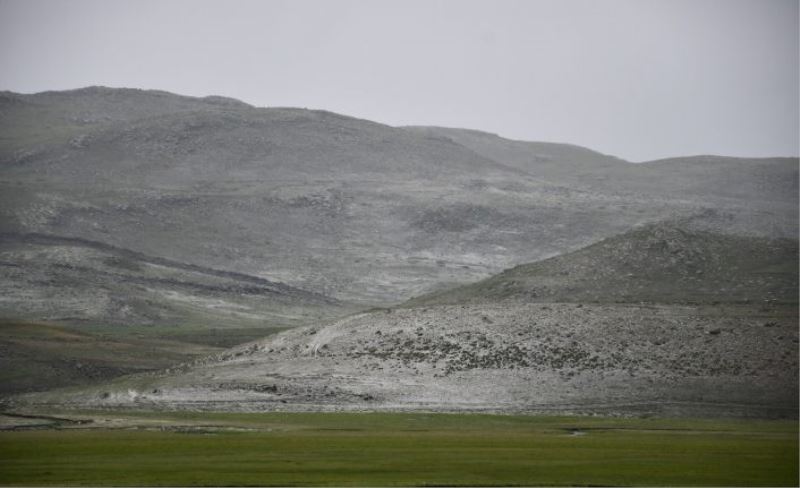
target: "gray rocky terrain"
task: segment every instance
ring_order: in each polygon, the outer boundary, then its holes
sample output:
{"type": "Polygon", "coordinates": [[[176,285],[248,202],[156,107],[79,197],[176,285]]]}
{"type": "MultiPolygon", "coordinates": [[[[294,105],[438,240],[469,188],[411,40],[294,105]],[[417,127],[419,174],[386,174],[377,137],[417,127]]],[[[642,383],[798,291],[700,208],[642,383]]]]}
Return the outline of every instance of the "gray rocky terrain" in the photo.
{"type": "MultiPolygon", "coordinates": [[[[371,305],[392,303],[450,285],[472,282],[512,266],[571,251],[646,222],[699,214],[705,227],[741,234],[796,238],[797,230],[797,159],[747,160],[705,157],[635,164],[572,145],[512,141],[481,132],[434,128],[397,128],[321,111],[255,107],[220,97],[190,98],[162,92],[95,87],[72,91],[21,95],[7,92],[0,96],[0,230],[5,234],[38,234],[85,239],[172,261],[253,275],[345,301],[371,305]]],[[[3,274],[1,282],[36,293],[40,285],[3,274]]],[[[55,307],[46,318],[68,320],[76,310],[55,307]]],[[[3,313],[13,312],[20,302],[6,300],[3,313]]],[[[6,238],[3,247],[16,245],[6,238]]]]}
{"type": "Polygon", "coordinates": [[[796,303],[798,283],[798,241],[793,239],[739,236],[693,229],[691,219],[643,225],[623,234],[611,237],[574,252],[514,268],[476,283],[415,298],[408,302],[414,306],[523,299],[530,302],[605,303],[660,303],[693,304],[741,303],[746,304],[796,303]]]}
{"type": "Polygon", "coordinates": [[[258,411],[273,410],[397,410],[474,411],[785,417],[797,415],[798,355],[796,241],[739,238],[736,246],[718,247],[732,237],[683,232],[670,225],[647,226],[572,253],[512,270],[476,284],[412,300],[400,308],[375,310],[332,322],[293,330],[161,373],[130,377],[88,389],[22,397],[21,404],[81,407],[258,411]],[[736,271],[718,269],[725,256],[715,252],[747,254],[750,262],[727,261],[736,271]],[[613,300],[623,268],[645,275],[632,278],[613,300]],[[587,255],[599,265],[587,283],[587,255]],[[664,300],[653,300],[664,283],[672,283],[664,300]],[[599,261],[597,257],[622,254],[633,258],[599,261]],[[649,278],[669,276],[669,281],[658,280],[655,288],[649,285],[649,278]],[[574,289],[568,304],[560,294],[574,289]],[[532,283],[547,293],[533,294],[532,283]],[[653,258],[649,263],[636,259],[641,256],[653,258]]]}
{"type": "MultiPolygon", "coordinates": [[[[93,87],[74,91],[0,95],[0,318],[12,319],[16,330],[63,336],[61,328],[108,335],[121,351],[120,334],[173,340],[179,333],[186,355],[170,348],[172,369],[153,353],[149,363],[114,364],[106,357],[81,363],[113,373],[96,375],[103,382],[117,374],[150,371],[104,383],[73,379],[65,383],[97,385],[14,398],[12,404],[244,410],[305,409],[409,409],[793,416],[797,408],[797,295],[798,159],[792,158],[748,159],[696,156],[636,164],[570,144],[514,141],[479,131],[433,127],[393,127],[322,111],[286,108],[258,108],[223,97],[190,98],[164,92],[93,87]],[[285,328],[293,330],[247,342],[285,328]],[[246,343],[223,352],[215,347],[246,343]]],[[[19,367],[52,346],[32,341],[9,364],[19,367]]],[[[60,385],[44,381],[2,391],[31,391],[60,385]]],[[[2,347],[14,352],[21,341],[11,337],[2,347]]],[[[35,371],[53,371],[57,364],[37,364],[35,371]]],[[[88,354],[81,345],[71,364],[88,354]]]]}
{"type": "Polygon", "coordinates": [[[253,275],[210,268],[147,255],[99,242],[77,238],[32,233],[28,234],[0,234],[0,251],[8,280],[4,289],[3,302],[15,304],[5,318],[65,320],[77,323],[101,322],[110,325],[151,325],[161,323],[181,324],[195,320],[240,323],[244,324],[272,320],[279,323],[302,322],[308,317],[319,318],[320,310],[335,309],[338,304],[336,300],[253,275]],[[52,310],[74,310],[74,316],[49,316],[52,310]],[[20,282],[35,283],[35,289],[9,286],[20,282]]]}

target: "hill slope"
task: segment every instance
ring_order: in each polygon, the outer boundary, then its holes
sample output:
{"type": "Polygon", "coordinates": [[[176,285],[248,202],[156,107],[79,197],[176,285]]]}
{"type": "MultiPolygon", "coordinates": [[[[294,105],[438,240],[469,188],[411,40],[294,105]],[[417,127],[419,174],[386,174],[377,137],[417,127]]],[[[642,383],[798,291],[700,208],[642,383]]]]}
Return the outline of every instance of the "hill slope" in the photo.
{"type": "Polygon", "coordinates": [[[140,326],[193,324],[197,326],[214,324],[218,328],[229,326],[245,326],[262,328],[298,325],[308,320],[334,316],[347,310],[345,305],[326,297],[255,276],[199,266],[148,255],[94,241],[41,234],[0,234],[0,317],[28,320],[32,317],[62,323],[116,325],[134,324],[140,326]]]}
{"type": "Polygon", "coordinates": [[[330,323],[294,329],[161,374],[128,377],[93,388],[16,398],[17,406],[53,403],[76,407],[135,407],[204,410],[411,410],[596,413],[630,415],[795,417],[798,403],[797,301],[797,242],[742,238],[687,231],[669,223],[641,228],[560,257],[517,268],[478,284],[408,302],[407,307],[362,313],[330,323]],[[551,300],[582,296],[596,300],[596,304],[540,302],[531,299],[530,290],[539,288],[541,279],[551,300]],[[642,276],[617,276],[626,265],[642,276]],[[658,304],[641,304],[644,297],[662,297],[658,304]],[[750,255],[742,264],[731,258],[750,255]],[[755,251],[772,253],[765,256],[750,256],[755,251]],[[637,303],[609,303],[626,299],[637,303]],[[698,268],[705,275],[696,281],[698,268]]]}
{"type": "Polygon", "coordinates": [[[796,238],[798,234],[797,222],[798,190],[798,158],[738,158],[703,155],[668,159],[634,164],[575,145],[509,140],[493,134],[472,130],[435,127],[407,127],[410,131],[453,141],[481,155],[517,169],[548,183],[595,193],[618,196],[633,203],[642,198],[670,202],[666,205],[691,202],[705,209],[697,223],[710,230],[726,233],[796,238]]]}
{"type": "Polygon", "coordinates": [[[647,224],[624,234],[606,239],[577,251],[534,263],[519,266],[477,283],[413,299],[409,304],[414,306],[505,300],[516,300],[537,302],[652,303],[695,303],[770,302],[797,303],[798,275],[798,240],[734,236],[695,230],[672,223],[647,224]]]}
{"type": "Polygon", "coordinates": [[[230,101],[197,99],[158,92],[97,87],[69,92],[21,95],[5,93],[0,99],[0,228],[5,233],[36,233],[86,239],[176,261],[256,275],[345,300],[381,302],[406,298],[445,282],[471,281],[519,258],[553,252],[562,240],[579,245],[586,236],[615,230],[658,210],[630,212],[626,219],[613,215],[616,205],[595,211],[597,198],[538,182],[449,140],[416,135],[408,131],[325,112],[294,109],[259,109],[230,101]],[[548,223],[568,216],[585,225],[581,230],[550,228],[548,223]],[[522,245],[539,234],[542,247],[522,245]]]}
{"type": "Polygon", "coordinates": [[[575,145],[511,140],[481,131],[435,127],[406,127],[410,131],[453,141],[481,155],[552,183],[571,187],[588,188],[598,191],[628,193],[646,192],[652,196],[677,196],[712,201],[737,198],[754,202],[789,200],[796,200],[798,188],[798,167],[796,158],[737,158],[704,155],[666,159],[638,164],[634,164],[575,145]]]}
{"type": "Polygon", "coordinates": [[[567,252],[646,222],[703,214],[705,227],[740,234],[795,236],[797,225],[796,160],[759,163],[747,160],[724,160],[709,166],[707,177],[699,178],[697,165],[670,162],[635,165],[577,146],[511,141],[473,131],[397,128],[322,111],[256,107],[221,97],[192,98],[162,92],[96,87],[70,91],[23,95],[4,92],[0,97],[0,232],[18,234],[37,233],[90,240],[173,261],[252,275],[343,300],[368,304],[396,302],[449,285],[472,282],[511,266],[567,252]],[[760,192],[731,190],[749,187],[763,180],[760,192]],[[691,182],[692,192],[672,191],[691,182]],[[717,177],[726,177],[724,187],[714,182],[717,177]],[[753,167],[761,176],[742,170],[753,167]],[[669,191],[652,190],[665,184],[669,191]]]}

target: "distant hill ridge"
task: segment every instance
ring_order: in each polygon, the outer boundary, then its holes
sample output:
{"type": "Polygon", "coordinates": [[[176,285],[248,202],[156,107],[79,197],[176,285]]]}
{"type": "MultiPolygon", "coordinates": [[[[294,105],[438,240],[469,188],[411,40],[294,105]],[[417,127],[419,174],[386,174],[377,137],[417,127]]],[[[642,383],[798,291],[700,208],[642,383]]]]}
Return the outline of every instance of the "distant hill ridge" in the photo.
{"type": "MultiPolygon", "coordinates": [[[[5,90],[0,92],[0,106],[23,102],[32,105],[53,105],[56,101],[66,103],[63,112],[82,110],[98,116],[98,120],[134,120],[141,117],[150,117],[158,113],[176,113],[202,110],[249,109],[260,110],[287,110],[368,122],[378,125],[387,125],[320,109],[310,109],[295,107],[257,107],[235,98],[220,95],[194,96],[181,95],[162,90],[103,86],[89,86],[70,90],[47,91],[28,94],[5,90]],[[139,105],[127,105],[133,101],[139,105]],[[110,116],[110,112],[118,117],[110,116]]],[[[605,155],[597,151],[575,144],[508,139],[491,132],[473,129],[415,125],[409,125],[398,128],[430,135],[447,136],[458,142],[466,142],[466,135],[486,140],[499,139],[507,143],[534,145],[556,151],[573,150],[594,157],[598,156],[621,162],[627,162],[622,158],[605,155]]],[[[646,162],[653,163],[690,159],[698,161],[707,160],[773,160],[798,159],[794,157],[743,157],[703,155],[689,155],[679,157],[663,158],[646,162]]],[[[8,117],[6,112],[0,112],[0,119],[8,117]]]]}

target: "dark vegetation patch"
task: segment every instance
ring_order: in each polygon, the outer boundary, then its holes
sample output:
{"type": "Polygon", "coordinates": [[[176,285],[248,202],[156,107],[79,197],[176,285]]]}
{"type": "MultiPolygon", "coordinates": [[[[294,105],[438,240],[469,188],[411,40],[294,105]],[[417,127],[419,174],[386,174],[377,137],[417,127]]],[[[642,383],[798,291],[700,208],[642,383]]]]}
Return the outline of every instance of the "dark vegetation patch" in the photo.
{"type": "Polygon", "coordinates": [[[147,339],[119,336],[114,338],[93,334],[79,329],[50,324],[33,323],[13,321],[0,321],[0,395],[46,390],[68,386],[87,385],[106,381],[126,374],[158,370],[217,350],[217,349],[173,341],[162,342],[159,338],[147,339]]]}

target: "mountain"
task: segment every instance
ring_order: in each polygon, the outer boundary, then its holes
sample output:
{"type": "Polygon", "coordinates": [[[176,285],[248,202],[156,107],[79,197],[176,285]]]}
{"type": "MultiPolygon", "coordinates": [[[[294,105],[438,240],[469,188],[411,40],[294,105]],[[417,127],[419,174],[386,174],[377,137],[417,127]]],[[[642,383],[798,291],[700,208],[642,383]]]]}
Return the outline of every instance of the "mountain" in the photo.
{"type": "Polygon", "coordinates": [[[408,127],[414,132],[452,140],[484,156],[511,166],[544,182],[625,199],[632,205],[640,205],[643,199],[651,202],[660,201],[673,208],[690,203],[703,210],[698,212],[705,228],[719,232],[793,238],[797,238],[798,174],[798,158],[736,158],[705,155],[666,159],[635,164],[574,145],[508,140],[493,134],[472,130],[435,127],[408,127]]]}
{"type": "Polygon", "coordinates": [[[587,413],[626,415],[794,417],[798,408],[797,242],[724,236],[684,230],[671,223],[637,229],[568,254],[514,269],[476,284],[414,300],[397,309],[379,309],[323,324],[295,329],[160,373],[132,376],[85,389],[18,397],[16,406],[53,403],[74,408],[138,408],[255,411],[276,410],[404,410],[587,413]],[[530,293],[540,287],[546,292],[540,297],[530,293]],[[619,276],[625,266],[635,274],[619,276]],[[655,299],[665,289],[664,300],[655,299]]]}
{"type": "MultiPolygon", "coordinates": [[[[221,97],[193,98],[157,91],[93,87],[77,90],[24,95],[6,92],[0,95],[0,232],[83,239],[169,260],[256,276],[340,300],[365,305],[390,304],[454,284],[474,282],[511,266],[567,252],[648,222],[701,215],[708,229],[771,237],[797,237],[797,159],[761,161],[726,159],[714,163],[664,162],[633,164],[577,146],[513,141],[480,132],[437,128],[397,128],[322,111],[282,108],[259,108],[221,97]],[[755,185],[762,190],[731,193],[755,185]],[[691,183],[692,192],[679,191],[691,183]]],[[[67,322],[74,311],[65,309],[58,319],[67,322]]]]}

